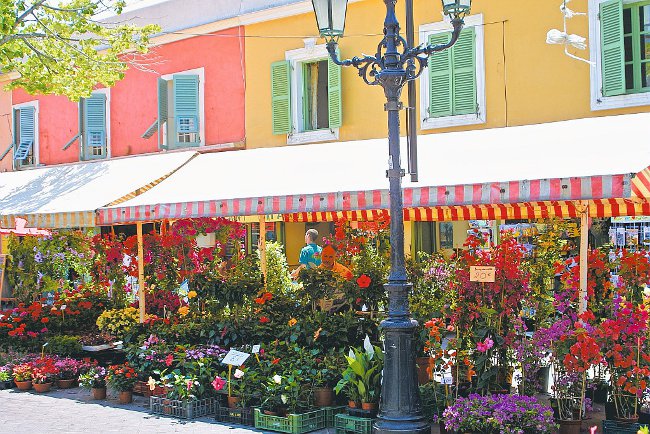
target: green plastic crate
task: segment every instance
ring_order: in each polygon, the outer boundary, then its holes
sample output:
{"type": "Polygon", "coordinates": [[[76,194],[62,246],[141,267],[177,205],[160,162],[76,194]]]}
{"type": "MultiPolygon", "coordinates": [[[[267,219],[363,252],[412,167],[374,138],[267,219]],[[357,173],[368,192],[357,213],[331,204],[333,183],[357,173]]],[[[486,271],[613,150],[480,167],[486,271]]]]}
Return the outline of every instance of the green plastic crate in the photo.
{"type": "Polygon", "coordinates": [[[617,421],[609,420],[603,420],[602,424],[603,426],[603,434],[636,434],[642,425],[637,423],[625,423],[617,421]]]}
{"type": "Polygon", "coordinates": [[[324,407],[324,408],[326,415],[326,426],[327,428],[334,427],[334,419],[337,414],[344,413],[348,410],[346,406],[334,406],[332,407],[324,407]]]}
{"type": "Polygon", "coordinates": [[[255,427],[259,429],[285,433],[292,434],[302,434],[322,429],[326,427],[326,413],[324,409],[320,409],[301,414],[290,414],[285,417],[265,415],[260,409],[255,409],[255,427]]]}
{"type": "Polygon", "coordinates": [[[343,414],[337,414],[335,417],[335,426],[337,434],[355,433],[356,434],[370,434],[372,431],[372,427],[373,419],[356,417],[343,414]]]}

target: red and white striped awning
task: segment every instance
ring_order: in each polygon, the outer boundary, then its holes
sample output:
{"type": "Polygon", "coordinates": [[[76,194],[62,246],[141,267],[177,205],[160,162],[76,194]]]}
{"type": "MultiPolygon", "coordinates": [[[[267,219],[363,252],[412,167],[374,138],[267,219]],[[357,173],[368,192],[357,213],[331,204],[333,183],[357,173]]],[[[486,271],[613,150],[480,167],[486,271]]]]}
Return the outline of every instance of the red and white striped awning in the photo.
{"type": "MultiPolygon", "coordinates": [[[[419,139],[420,182],[414,183],[404,178],[404,207],[422,215],[437,213],[436,219],[459,219],[479,215],[543,215],[559,205],[533,205],[541,203],[564,203],[568,211],[559,214],[571,216],[571,201],[590,200],[595,208],[604,207],[602,213],[609,215],[611,206],[601,201],[650,197],[649,169],[650,149],[643,140],[620,140],[620,130],[630,137],[647,137],[650,129],[650,112],[641,114],[584,119],[544,124],[440,134],[423,135],[419,139]]],[[[282,214],[312,215],[318,218],[326,213],[389,209],[388,183],[385,177],[387,146],[385,139],[371,140],[255,149],[199,155],[160,184],[139,196],[118,205],[99,209],[97,213],[97,225],[106,225],[167,219],[282,214]]],[[[615,212],[645,212],[644,208],[617,202],[615,212]]]]}

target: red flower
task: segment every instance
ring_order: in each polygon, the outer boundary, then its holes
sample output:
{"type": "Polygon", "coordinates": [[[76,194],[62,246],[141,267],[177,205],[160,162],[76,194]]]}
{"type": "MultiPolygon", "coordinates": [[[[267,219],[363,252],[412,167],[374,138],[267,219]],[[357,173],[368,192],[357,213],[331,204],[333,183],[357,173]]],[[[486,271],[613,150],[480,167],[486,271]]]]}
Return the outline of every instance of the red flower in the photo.
{"type": "Polygon", "coordinates": [[[263,324],[266,323],[270,322],[270,319],[268,317],[264,316],[262,316],[259,320],[259,322],[263,324]]]}
{"type": "Polygon", "coordinates": [[[43,317],[41,320],[41,321],[43,324],[47,324],[49,322],[49,318],[47,317],[43,317]]]}
{"type": "Polygon", "coordinates": [[[274,365],[278,364],[280,361],[280,359],[279,358],[275,358],[270,362],[274,365]]]}
{"type": "Polygon", "coordinates": [[[368,276],[364,274],[363,274],[357,279],[357,283],[360,288],[368,288],[371,283],[371,278],[368,276]]]}

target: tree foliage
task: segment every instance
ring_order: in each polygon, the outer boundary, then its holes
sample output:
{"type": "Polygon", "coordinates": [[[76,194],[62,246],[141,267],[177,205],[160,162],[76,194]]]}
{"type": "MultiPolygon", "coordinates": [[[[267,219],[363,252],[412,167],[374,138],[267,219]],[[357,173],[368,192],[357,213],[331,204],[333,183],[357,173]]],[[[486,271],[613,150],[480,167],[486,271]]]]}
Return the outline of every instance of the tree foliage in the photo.
{"type": "Polygon", "coordinates": [[[119,15],[126,1],[80,0],[58,3],[54,0],[0,0],[0,68],[3,73],[16,72],[19,76],[9,84],[9,89],[22,88],[33,94],[39,93],[64,95],[73,100],[89,96],[96,85],[111,86],[122,78],[129,64],[144,63],[141,58],[147,51],[150,36],[161,29],[156,24],[137,27],[127,23],[100,21],[97,16],[119,15]]]}

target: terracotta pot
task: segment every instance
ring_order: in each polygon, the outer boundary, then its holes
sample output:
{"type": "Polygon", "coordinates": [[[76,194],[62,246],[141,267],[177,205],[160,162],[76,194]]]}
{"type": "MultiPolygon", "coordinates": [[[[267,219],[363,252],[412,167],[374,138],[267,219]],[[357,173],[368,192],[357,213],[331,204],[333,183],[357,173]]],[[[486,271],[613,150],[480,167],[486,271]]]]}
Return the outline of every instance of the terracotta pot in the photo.
{"type": "Polygon", "coordinates": [[[274,416],[278,416],[278,413],[274,411],[268,410],[263,410],[263,412],[265,415],[274,416]]]}
{"type": "Polygon", "coordinates": [[[92,388],[91,391],[92,391],[92,395],[94,400],[102,400],[106,399],[106,388],[92,388]]]}
{"type": "Polygon", "coordinates": [[[27,391],[31,389],[32,387],[32,382],[31,380],[27,381],[18,381],[14,380],[15,383],[18,389],[22,391],[27,391]]]}
{"type": "Polygon", "coordinates": [[[582,422],[581,420],[559,420],[558,422],[560,426],[559,434],[580,434],[581,430],[582,422]]]}
{"type": "Polygon", "coordinates": [[[236,396],[228,396],[228,407],[230,408],[234,408],[238,407],[241,400],[241,398],[236,396]]]}
{"type": "Polygon", "coordinates": [[[356,401],[354,401],[350,400],[348,403],[348,407],[351,408],[357,408],[357,404],[356,401]]]}
{"type": "Polygon", "coordinates": [[[416,360],[418,384],[422,385],[426,384],[431,381],[431,374],[435,366],[435,359],[428,357],[417,357],[416,360]]]}
{"type": "Polygon", "coordinates": [[[622,423],[629,424],[638,423],[639,418],[638,414],[637,416],[628,418],[615,417],[614,420],[615,420],[622,423]]]}
{"type": "Polygon", "coordinates": [[[44,383],[40,384],[34,383],[33,386],[34,390],[38,393],[45,393],[49,392],[53,383],[49,382],[51,383],[44,383]]]}
{"type": "Polygon", "coordinates": [[[314,388],[314,402],[315,406],[320,407],[327,407],[332,406],[333,400],[333,389],[329,387],[325,387],[321,388],[314,388]]]}
{"type": "Polygon", "coordinates": [[[118,400],[119,404],[128,404],[132,402],[132,391],[120,391],[119,393],[118,400]]]}
{"type": "Polygon", "coordinates": [[[67,389],[72,388],[76,381],[75,379],[61,379],[57,380],[57,387],[61,389],[67,389]]]}
{"type": "Polygon", "coordinates": [[[372,403],[362,402],[362,410],[369,411],[375,411],[377,408],[377,403],[372,403]]]}

